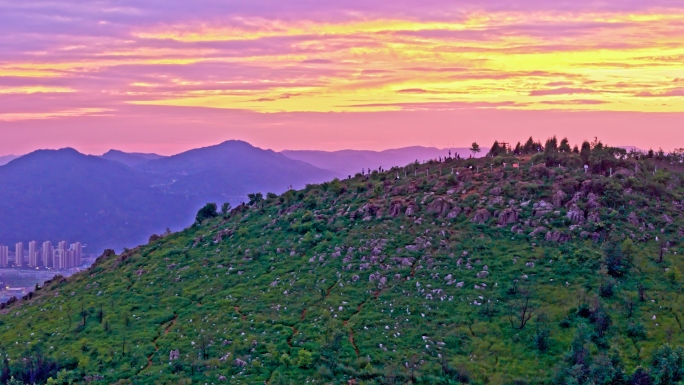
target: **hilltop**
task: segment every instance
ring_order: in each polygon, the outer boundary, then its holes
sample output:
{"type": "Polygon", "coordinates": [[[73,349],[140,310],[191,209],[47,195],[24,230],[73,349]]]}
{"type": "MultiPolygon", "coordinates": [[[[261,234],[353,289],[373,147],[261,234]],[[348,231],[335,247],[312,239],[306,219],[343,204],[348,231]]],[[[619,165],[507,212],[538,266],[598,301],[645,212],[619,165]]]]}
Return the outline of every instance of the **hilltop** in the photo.
{"type": "Polygon", "coordinates": [[[149,243],[122,253],[106,252],[86,271],[67,278],[57,277],[26,297],[0,306],[0,351],[7,359],[2,381],[12,375],[26,382],[49,383],[188,384],[192,383],[271,384],[331,383],[336,384],[672,384],[682,379],[682,284],[684,224],[682,217],[683,175],[655,165],[678,161],[661,154],[647,156],[593,143],[575,151],[548,145],[542,153],[533,143],[533,154],[521,147],[516,153],[493,146],[488,158],[414,164],[276,194],[252,194],[250,202],[219,214],[213,204],[198,211],[196,223],[180,232],[151,237],[149,243]]]}

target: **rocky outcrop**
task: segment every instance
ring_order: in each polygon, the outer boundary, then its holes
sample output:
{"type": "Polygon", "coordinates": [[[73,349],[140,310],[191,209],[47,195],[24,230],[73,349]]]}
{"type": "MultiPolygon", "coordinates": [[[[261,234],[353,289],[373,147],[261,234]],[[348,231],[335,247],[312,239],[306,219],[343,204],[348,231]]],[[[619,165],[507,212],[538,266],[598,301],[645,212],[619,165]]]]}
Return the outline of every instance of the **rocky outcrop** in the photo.
{"type": "Polygon", "coordinates": [[[427,212],[435,214],[439,216],[442,216],[448,213],[451,207],[451,205],[447,201],[442,198],[437,198],[430,203],[427,208],[427,212]]]}
{"type": "Polygon", "coordinates": [[[547,228],[543,226],[537,226],[529,235],[530,237],[534,237],[538,235],[547,231],[547,228]]]}
{"type": "Polygon", "coordinates": [[[504,200],[502,196],[497,196],[490,199],[489,204],[494,205],[502,205],[504,204],[504,200]]]}
{"type": "Polygon", "coordinates": [[[388,213],[389,216],[394,218],[400,215],[401,212],[403,208],[403,203],[400,201],[395,201],[391,202],[390,207],[388,213]]]}
{"type": "Polygon", "coordinates": [[[418,205],[412,202],[409,205],[406,209],[405,214],[407,216],[414,216],[416,213],[418,209],[418,205]]]}
{"type": "Polygon", "coordinates": [[[545,236],[545,241],[564,243],[562,242],[566,242],[570,240],[570,236],[566,234],[562,233],[558,231],[548,231],[545,236]]]}
{"type": "Polygon", "coordinates": [[[580,234],[580,237],[583,238],[590,238],[595,242],[599,242],[601,237],[599,233],[595,232],[594,233],[590,233],[586,231],[582,231],[580,234]]]}
{"type": "Polygon", "coordinates": [[[584,193],[582,192],[576,192],[571,199],[571,200],[566,203],[565,206],[569,208],[570,207],[579,203],[584,195],[584,193]]]}
{"type": "Polygon", "coordinates": [[[491,215],[488,210],[487,210],[483,208],[481,209],[476,210],[471,219],[471,222],[478,224],[483,224],[491,218],[491,215]]]}
{"type": "Polygon", "coordinates": [[[462,209],[460,207],[456,206],[447,214],[447,218],[452,219],[458,217],[458,216],[462,211],[462,209]]]}
{"type": "Polygon", "coordinates": [[[555,208],[559,208],[562,207],[562,203],[565,198],[567,194],[561,190],[559,190],[553,195],[552,199],[552,203],[555,208]]]}
{"type": "Polygon", "coordinates": [[[590,193],[589,193],[587,197],[587,201],[586,208],[591,209],[598,208],[601,206],[599,202],[599,198],[596,194],[590,193]]]}
{"type": "Polygon", "coordinates": [[[555,207],[551,204],[542,200],[538,203],[533,204],[534,212],[534,216],[537,217],[541,217],[553,211],[555,207]]]}
{"type": "Polygon", "coordinates": [[[573,204],[572,206],[567,213],[567,217],[574,223],[582,224],[585,220],[585,215],[583,211],[576,205],[573,204]]]}
{"type": "Polygon", "coordinates": [[[506,208],[499,213],[497,224],[503,226],[510,224],[517,223],[519,219],[519,215],[517,211],[512,208],[506,208]]]}

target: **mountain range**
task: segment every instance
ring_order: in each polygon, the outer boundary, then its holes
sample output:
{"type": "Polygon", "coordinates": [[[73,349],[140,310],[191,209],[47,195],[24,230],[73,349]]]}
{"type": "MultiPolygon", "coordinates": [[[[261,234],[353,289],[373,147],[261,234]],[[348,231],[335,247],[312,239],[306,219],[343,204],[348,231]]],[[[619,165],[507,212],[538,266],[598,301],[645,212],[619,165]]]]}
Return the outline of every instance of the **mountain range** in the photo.
{"type": "Polygon", "coordinates": [[[152,233],[162,233],[168,228],[178,230],[192,223],[198,207],[209,201],[237,204],[245,200],[248,193],[259,191],[285,192],[290,186],[301,188],[307,183],[319,182],[331,177],[332,173],[270,151],[260,149],[240,141],[229,141],[218,145],[189,151],[170,157],[164,157],[152,154],[129,154],[111,151],[101,157],[82,154],[73,149],[51,150],[39,150],[13,160],[0,168],[0,217],[7,219],[0,222],[0,244],[11,245],[20,241],[42,240],[81,242],[88,244],[87,253],[101,252],[105,248],[119,249],[144,243],[152,233]]]}

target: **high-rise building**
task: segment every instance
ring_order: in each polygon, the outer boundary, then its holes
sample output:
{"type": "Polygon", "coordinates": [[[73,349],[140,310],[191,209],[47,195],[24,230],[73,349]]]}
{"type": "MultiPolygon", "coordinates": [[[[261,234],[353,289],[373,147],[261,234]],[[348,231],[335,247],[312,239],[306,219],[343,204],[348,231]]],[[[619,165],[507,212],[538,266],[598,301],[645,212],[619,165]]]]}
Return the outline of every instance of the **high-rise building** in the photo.
{"type": "Polygon", "coordinates": [[[35,267],[39,266],[38,252],[37,247],[37,242],[35,241],[30,241],[28,245],[28,263],[29,267],[35,267]]]}
{"type": "Polygon", "coordinates": [[[69,263],[69,268],[77,267],[81,266],[82,260],[82,246],[80,242],[76,242],[76,243],[71,244],[69,250],[70,254],[69,263]]]}
{"type": "Polygon", "coordinates": [[[65,263],[66,256],[66,252],[63,250],[58,248],[53,251],[53,268],[57,270],[63,269],[66,268],[65,263]]]}
{"type": "Polygon", "coordinates": [[[52,259],[53,253],[52,245],[50,241],[44,241],[42,247],[42,265],[46,267],[52,267],[53,263],[52,259]]]}
{"type": "Polygon", "coordinates": [[[21,267],[24,265],[23,262],[23,256],[24,252],[23,243],[19,242],[15,244],[15,263],[17,267],[21,267]]]}
{"type": "Polygon", "coordinates": [[[9,266],[9,250],[8,246],[0,246],[0,266],[5,267],[9,266]]]}

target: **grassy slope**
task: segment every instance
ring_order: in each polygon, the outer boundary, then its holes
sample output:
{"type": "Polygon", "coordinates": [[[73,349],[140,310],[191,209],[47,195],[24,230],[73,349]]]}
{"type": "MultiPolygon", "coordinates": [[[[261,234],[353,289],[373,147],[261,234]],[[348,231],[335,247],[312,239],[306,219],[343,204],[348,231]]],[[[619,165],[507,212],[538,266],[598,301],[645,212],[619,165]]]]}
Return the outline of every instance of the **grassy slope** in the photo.
{"type": "Polygon", "coordinates": [[[679,243],[669,247],[663,263],[657,263],[659,246],[654,236],[680,242],[681,209],[672,203],[683,187],[674,175],[641,173],[639,180],[662,184],[658,194],[627,178],[587,176],[572,168],[530,173],[528,160],[521,171],[469,173],[466,161],[418,166],[422,173],[394,181],[395,172],[308,187],[306,191],[290,192],[257,208],[239,207],[227,218],[219,217],[119,255],[102,256],[91,269],[63,281],[56,279],[35,293],[33,299],[12,304],[0,315],[0,350],[10,359],[9,368],[19,368],[22,357],[45,355],[76,377],[101,375],[104,383],[132,380],[136,383],[218,382],[220,375],[232,383],[347,383],[351,378],[376,384],[396,377],[399,384],[410,380],[413,363],[417,380],[426,383],[448,383],[439,362],[447,360],[453,383],[468,372],[471,382],[501,384],[519,380],[535,383],[548,380],[567,350],[578,326],[585,323],[591,331],[596,325],[575,313],[583,303],[595,310],[599,304],[613,319],[605,338],[589,345],[593,355],[606,351],[617,352],[628,372],[649,362],[652,351],[664,343],[681,344],[681,278],[665,271],[684,270],[679,256],[684,250],[679,243]],[[544,226],[572,234],[572,240],[561,244],[530,237],[531,225],[521,234],[511,233],[511,225],[497,226],[495,217],[484,224],[471,223],[472,212],[450,219],[427,212],[433,200],[442,197],[461,207],[487,207],[492,213],[506,207],[481,200],[494,187],[501,187],[504,200],[514,199],[522,223],[533,215],[532,203],[547,200],[560,188],[567,190],[566,203],[586,178],[593,178],[601,204],[601,223],[588,223],[570,232],[565,206],[537,220],[549,222],[544,226]],[[631,267],[626,275],[615,279],[606,274],[603,244],[579,237],[581,230],[598,231],[604,241],[622,241],[629,232],[636,234],[631,267]],[[511,308],[523,300],[529,291],[534,315],[522,330],[511,325],[511,308]],[[550,332],[548,351],[535,349],[534,334],[547,326],[550,332]],[[632,210],[655,229],[642,231],[625,220],[632,210]],[[350,215],[368,203],[377,205],[381,214],[364,219],[366,212],[350,219],[350,215]],[[600,285],[615,281],[614,296],[597,297],[600,285]],[[629,337],[626,328],[643,324],[648,337],[629,337]],[[312,365],[297,365],[299,350],[312,352],[312,365]],[[626,314],[624,298],[633,298],[636,304],[631,319],[626,314]],[[390,202],[402,202],[401,215],[389,216],[390,202]],[[417,202],[417,214],[411,217],[403,214],[409,202],[417,202]],[[645,285],[647,301],[638,301],[637,284],[645,285]],[[178,348],[182,359],[169,363],[169,351],[178,348]],[[386,285],[368,279],[374,272],[387,279],[386,285]],[[406,267],[392,257],[412,257],[406,267]],[[486,264],[490,275],[481,279],[476,277],[486,264]],[[447,285],[447,274],[465,286],[447,285]],[[668,214],[676,222],[666,225],[661,215],[668,214]],[[235,366],[236,357],[248,363],[243,367],[235,366]],[[532,199],[530,206],[520,207],[521,201],[532,199]],[[449,175],[454,166],[460,175],[449,175]],[[469,257],[473,270],[465,268],[469,257]],[[484,291],[473,287],[486,283],[484,291]],[[86,325],[81,325],[84,308],[86,325]],[[336,356],[339,365],[329,363],[336,356]]]}

